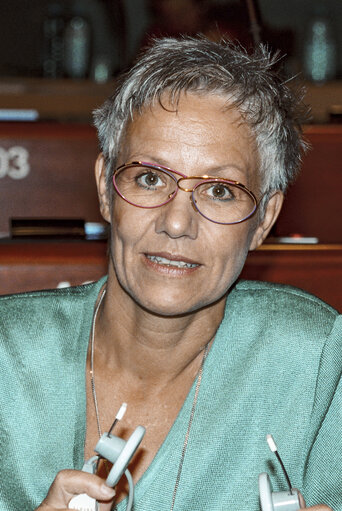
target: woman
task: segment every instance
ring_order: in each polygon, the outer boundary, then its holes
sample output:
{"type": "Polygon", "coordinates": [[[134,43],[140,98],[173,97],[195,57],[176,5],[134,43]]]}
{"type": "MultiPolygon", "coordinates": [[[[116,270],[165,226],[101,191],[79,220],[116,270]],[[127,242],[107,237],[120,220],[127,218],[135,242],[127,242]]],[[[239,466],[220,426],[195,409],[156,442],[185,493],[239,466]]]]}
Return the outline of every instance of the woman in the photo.
{"type": "MultiPolygon", "coordinates": [[[[95,165],[101,213],[111,229],[108,277],[88,286],[1,298],[2,326],[3,395],[1,429],[5,459],[2,465],[2,509],[9,511],[20,509],[46,511],[66,509],[72,497],[83,492],[101,501],[101,511],[114,507],[113,494],[100,477],[80,472],[84,459],[91,457],[101,431],[107,431],[121,402],[128,402],[128,412],[115,434],[127,438],[138,423],[146,426],[147,433],[130,467],[136,484],[135,511],[259,509],[257,474],[269,471],[275,491],[285,489],[285,478],[267,448],[265,434],[273,433],[294,486],[300,488],[308,504],[317,510],[342,510],[340,417],[341,403],[341,323],[335,310],[305,292],[285,286],[237,281],[248,252],[260,246],[274,223],[282,205],[284,190],[298,169],[303,142],[295,113],[296,100],[272,69],[274,62],[263,49],[251,56],[232,46],[187,38],[158,40],[118,83],[114,95],[94,114],[102,149],[95,165]]],[[[116,509],[125,509],[125,488],[117,486],[116,509]]]]}

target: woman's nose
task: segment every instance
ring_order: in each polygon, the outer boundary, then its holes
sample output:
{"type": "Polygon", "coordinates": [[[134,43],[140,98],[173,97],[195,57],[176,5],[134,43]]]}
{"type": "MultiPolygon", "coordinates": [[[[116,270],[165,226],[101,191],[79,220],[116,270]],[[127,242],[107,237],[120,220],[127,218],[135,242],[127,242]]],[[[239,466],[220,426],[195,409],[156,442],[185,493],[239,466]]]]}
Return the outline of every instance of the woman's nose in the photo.
{"type": "Polygon", "coordinates": [[[190,193],[179,190],[175,198],[167,204],[159,208],[156,223],[156,232],[159,233],[165,232],[171,238],[187,237],[193,239],[197,237],[199,216],[193,207],[190,193]]]}

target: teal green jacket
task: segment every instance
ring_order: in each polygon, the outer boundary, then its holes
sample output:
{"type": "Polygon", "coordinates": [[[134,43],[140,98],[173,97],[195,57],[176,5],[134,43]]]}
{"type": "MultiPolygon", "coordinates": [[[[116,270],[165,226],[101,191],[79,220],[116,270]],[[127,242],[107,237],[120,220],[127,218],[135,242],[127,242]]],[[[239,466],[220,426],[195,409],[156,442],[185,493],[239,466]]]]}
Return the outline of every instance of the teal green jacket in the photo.
{"type": "MultiPolygon", "coordinates": [[[[337,511],[342,511],[342,322],[336,311],[316,298],[300,290],[280,285],[243,281],[233,287],[228,296],[225,315],[206,362],[175,504],[175,511],[258,511],[258,473],[269,472],[274,490],[286,490],[285,478],[275,457],[269,450],[265,438],[268,433],[273,435],[293,485],[301,490],[310,506],[323,501],[337,511]]],[[[103,281],[74,288],[29,293],[0,297],[0,511],[33,511],[44,498],[57,472],[66,468],[81,469],[83,462],[86,421],[85,367],[94,304],[103,281]]],[[[136,486],[134,511],[169,511],[194,393],[193,386],[167,437],[150,466],[136,486]]],[[[121,511],[127,506],[124,500],[116,507],[121,511]]]]}

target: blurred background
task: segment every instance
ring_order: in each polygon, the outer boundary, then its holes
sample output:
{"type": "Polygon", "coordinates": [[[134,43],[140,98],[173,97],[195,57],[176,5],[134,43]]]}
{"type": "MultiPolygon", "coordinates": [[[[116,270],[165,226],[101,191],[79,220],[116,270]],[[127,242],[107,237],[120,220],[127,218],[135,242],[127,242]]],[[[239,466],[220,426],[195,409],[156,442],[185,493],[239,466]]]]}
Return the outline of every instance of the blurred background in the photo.
{"type": "Polygon", "coordinates": [[[153,37],[203,34],[214,41],[224,38],[239,42],[249,50],[260,41],[282,54],[281,65],[286,78],[295,77],[288,83],[296,87],[298,81],[306,87],[305,102],[310,105],[312,114],[303,130],[311,148],[303,160],[303,169],[295,185],[288,192],[283,210],[265,245],[248,257],[243,277],[283,282],[302,287],[342,309],[342,200],[342,0],[0,0],[0,13],[0,294],[61,285],[77,284],[100,277],[106,270],[106,227],[99,215],[93,170],[98,148],[91,112],[111,94],[117,74],[133,62],[139,50],[149,44],[153,37]]]}
{"type": "Polygon", "coordinates": [[[40,77],[55,73],[46,66],[52,37],[58,38],[64,35],[64,64],[55,71],[58,77],[77,74],[70,61],[70,51],[85,52],[83,69],[78,69],[78,74],[86,77],[96,77],[96,66],[101,62],[107,65],[109,74],[113,75],[132,61],[140,47],[147,42],[149,36],[171,35],[204,33],[208,36],[216,39],[222,35],[237,40],[248,46],[252,39],[249,9],[253,4],[260,30],[260,38],[274,48],[280,48],[286,55],[286,65],[290,73],[302,72],[306,77],[315,80],[342,78],[342,0],[260,0],[252,2],[243,0],[2,0],[0,8],[0,76],[33,76],[40,77]],[[325,75],[315,76],[314,66],[320,60],[327,59],[325,75]],[[73,48],[78,37],[78,51],[73,48]]]}

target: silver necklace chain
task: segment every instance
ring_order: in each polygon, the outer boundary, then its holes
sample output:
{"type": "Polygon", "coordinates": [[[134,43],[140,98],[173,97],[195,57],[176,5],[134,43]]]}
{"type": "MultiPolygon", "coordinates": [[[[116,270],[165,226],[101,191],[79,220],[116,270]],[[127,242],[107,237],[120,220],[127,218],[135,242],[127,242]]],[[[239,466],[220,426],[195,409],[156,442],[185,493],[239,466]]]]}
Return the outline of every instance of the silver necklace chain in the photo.
{"type": "Polygon", "coordinates": [[[94,351],[95,335],[96,319],[101,305],[104,297],[106,293],[106,286],[102,291],[102,292],[95,309],[92,322],[91,334],[90,359],[90,378],[91,388],[94,405],[98,432],[99,438],[102,436],[102,432],[100,423],[100,419],[96,391],[95,385],[94,362],[94,351]]]}
{"type": "Polygon", "coordinates": [[[191,428],[193,421],[199,393],[203,372],[204,363],[208,353],[208,343],[205,347],[201,363],[199,370],[197,374],[197,379],[194,397],[187,429],[185,436],[181,454],[181,457],[178,469],[175,485],[172,498],[172,502],[171,506],[170,511],[173,511],[175,503],[177,491],[179,486],[181,475],[182,470],[186,452],[191,428]]]}
{"type": "MultiPolygon", "coordinates": [[[[192,407],[183,445],[174,488],[172,497],[172,501],[170,511],[174,511],[175,502],[180,480],[187,447],[195,412],[202,378],[204,365],[208,352],[208,343],[204,349],[201,364],[197,374],[197,379],[192,407]]],[[[91,331],[90,354],[90,377],[91,389],[94,405],[99,439],[102,435],[102,432],[100,422],[100,418],[95,384],[94,361],[95,336],[96,320],[99,310],[106,292],[106,288],[104,288],[101,294],[95,309],[93,317],[91,331]]]]}

